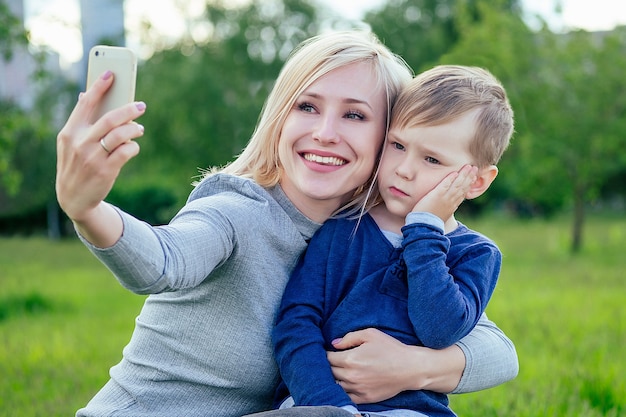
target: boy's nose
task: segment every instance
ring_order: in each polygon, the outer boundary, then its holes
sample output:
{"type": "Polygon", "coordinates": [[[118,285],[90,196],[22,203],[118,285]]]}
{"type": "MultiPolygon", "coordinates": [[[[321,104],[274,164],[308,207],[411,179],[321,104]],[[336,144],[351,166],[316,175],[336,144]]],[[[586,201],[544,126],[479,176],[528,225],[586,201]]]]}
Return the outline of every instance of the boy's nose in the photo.
{"type": "Polygon", "coordinates": [[[395,171],[397,175],[406,180],[412,180],[416,178],[417,172],[415,168],[414,164],[405,161],[399,164],[398,164],[395,171]]]}

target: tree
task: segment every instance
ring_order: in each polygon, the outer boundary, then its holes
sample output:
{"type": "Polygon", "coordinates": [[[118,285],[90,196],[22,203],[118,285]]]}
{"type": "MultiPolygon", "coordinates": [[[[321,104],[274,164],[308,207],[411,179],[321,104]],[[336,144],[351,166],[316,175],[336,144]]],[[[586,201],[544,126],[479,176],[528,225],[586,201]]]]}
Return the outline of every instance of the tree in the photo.
{"type": "Polygon", "coordinates": [[[19,47],[25,47],[28,43],[27,34],[18,18],[12,14],[8,6],[4,1],[0,1],[0,54],[5,60],[9,60],[12,56],[14,50],[19,47]]]}
{"type": "Polygon", "coordinates": [[[509,197],[527,207],[538,207],[548,214],[569,202],[573,210],[571,250],[577,252],[582,246],[585,207],[598,196],[604,184],[624,170],[626,158],[623,151],[626,147],[626,91],[623,86],[623,69],[626,65],[626,27],[610,33],[593,33],[578,31],[566,34],[554,34],[546,28],[532,34],[519,19],[513,16],[495,13],[484,3],[478,9],[483,21],[477,25],[461,14],[459,27],[463,28],[461,40],[441,61],[483,66],[491,70],[503,83],[509,94],[516,116],[516,132],[511,148],[504,155],[497,184],[505,185],[510,191],[509,197]]]}
{"type": "MultiPolygon", "coordinates": [[[[515,114],[515,132],[509,148],[504,154],[499,164],[500,172],[497,179],[490,188],[489,192],[472,202],[473,205],[486,206],[507,202],[508,206],[514,206],[516,214],[525,215],[532,213],[527,209],[535,206],[544,196],[537,193],[545,190],[520,173],[536,169],[534,161],[531,166],[527,166],[529,159],[524,157],[529,141],[525,139],[529,134],[529,118],[526,112],[525,90],[527,86],[527,74],[532,73],[536,67],[537,39],[524,22],[519,14],[504,7],[494,7],[494,1],[479,1],[472,6],[460,7],[455,17],[455,23],[460,37],[458,42],[438,60],[438,64],[457,64],[477,66],[486,68],[500,80],[505,88],[515,114]]],[[[548,204],[542,201],[540,205],[550,210],[560,204],[548,204]]],[[[553,198],[555,193],[551,190],[544,198],[553,198]]]]}
{"type": "Polygon", "coordinates": [[[390,49],[402,56],[417,73],[435,64],[439,58],[450,50],[462,39],[463,33],[458,17],[461,13],[472,22],[477,23],[484,18],[478,10],[480,4],[484,4],[493,11],[520,16],[521,12],[518,0],[388,0],[380,10],[369,12],[364,19],[390,49]]]}
{"type": "Polygon", "coordinates": [[[539,64],[528,83],[529,99],[535,99],[527,109],[529,120],[533,120],[532,127],[532,149],[528,156],[538,161],[545,161],[552,169],[552,177],[559,179],[550,184],[551,189],[562,189],[567,191],[572,205],[573,213],[571,250],[575,252],[580,250],[583,240],[583,229],[586,206],[598,197],[603,185],[623,170],[626,165],[626,93],[623,70],[626,66],[626,28],[622,27],[611,33],[591,33],[580,30],[564,35],[556,35],[547,31],[541,32],[542,46],[539,64]]]}
{"type": "MultiPolygon", "coordinates": [[[[14,130],[19,129],[22,122],[19,117],[17,109],[13,109],[13,104],[6,102],[0,103],[4,111],[0,112],[0,189],[5,188],[10,194],[14,194],[18,190],[21,179],[21,173],[16,171],[11,162],[11,158],[16,142],[14,130]],[[16,120],[11,119],[16,116],[16,120]]],[[[14,51],[19,48],[23,48],[28,44],[27,34],[23,28],[19,19],[12,14],[8,6],[5,2],[0,2],[0,60],[8,61],[12,58],[14,51]]]]}
{"type": "Polygon", "coordinates": [[[251,135],[265,99],[288,53],[302,40],[317,32],[317,11],[305,1],[291,0],[269,2],[257,0],[238,8],[224,7],[214,3],[209,4],[201,21],[191,23],[209,27],[210,37],[202,42],[187,36],[172,48],[158,52],[138,69],[137,99],[146,101],[148,108],[146,114],[138,121],[146,127],[146,134],[139,142],[142,149],[140,156],[124,169],[124,180],[117,183],[116,187],[137,187],[139,183],[152,187],[156,185],[169,188],[175,192],[180,201],[185,198],[190,190],[180,186],[189,183],[199,174],[199,169],[222,165],[233,159],[245,146],[251,135]]]}

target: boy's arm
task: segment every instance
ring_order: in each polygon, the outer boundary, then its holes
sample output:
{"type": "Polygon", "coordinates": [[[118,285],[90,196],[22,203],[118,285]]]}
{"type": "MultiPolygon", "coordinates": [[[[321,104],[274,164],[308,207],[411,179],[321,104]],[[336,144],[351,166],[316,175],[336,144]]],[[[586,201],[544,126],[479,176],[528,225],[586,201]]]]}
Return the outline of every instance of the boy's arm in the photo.
{"type": "MultiPolygon", "coordinates": [[[[425,346],[433,348],[442,348],[450,346],[469,333],[483,313],[496,285],[501,263],[501,254],[495,245],[487,239],[466,229],[455,232],[452,242],[436,227],[424,222],[408,224],[404,227],[403,256],[407,271],[408,295],[408,313],[417,336],[425,346]]],[[[427,217],[428,213],[416,213],[408,217],[423,217],[427,217]]]]}
{"type": "Polygon", "coordinates": [[[336,382],[326,356],[325,342],[321,327],[324,319],[325,288],[326,282],[325,274],[327,260],[334,247],[332,241],[334,236],[328,223],[320,229],[310,242],[305,255],[296,268],[286,287],[274,329],[272,333],[275,357],[283,380],[296,405],[333,405],[339,407],[355,405],[341,387],[336,382]]]}
{"type": "Polygon", "coordinates": [[[454,247],[444,233],[456,229],[458,225],[454,217],[454,213],[476,180],[477,168],[467,165],[462,169],[447,176],[415,205],[414,211],[407,216],[407,224],[403,228],[403,257],[407,270],[409,316],[418,337],[425,346],[433,348],[443,348],[452,345],[472,329],[483,312],[495,286],[499,272],[501,255],[493,243],[471,232],[454,238],[454,247]]]}

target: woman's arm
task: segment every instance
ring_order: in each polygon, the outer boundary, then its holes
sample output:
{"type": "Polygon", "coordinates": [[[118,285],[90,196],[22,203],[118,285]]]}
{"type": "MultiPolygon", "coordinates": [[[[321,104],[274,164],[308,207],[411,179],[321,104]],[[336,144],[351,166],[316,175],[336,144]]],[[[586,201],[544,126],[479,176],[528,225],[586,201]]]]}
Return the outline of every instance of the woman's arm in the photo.
{"type": "Polygon", "coordinates": [[[478,391],[493,387],[512,380],[517,376],[519,369],[518,357],[513,343],[496,324],[487,318],[486,314],[483,314],[476,327],[465,337],[458,342],[457,346],[462,349],[465,357],[465,369],[459,383],[450,393],[465,393],[478,391]]]}
{"type": "Polygon", "coordinates": [[[440,350],[435,350],[423,347],[406,345],[376,329],[368,329],[350,333],[340,340],[335,342],[334,347],[343,351],[326,353],[332,368],[333,374],[355,403],[365,403],[376,402],[390,398],[402,391],[425,389],[438,392],[449,392],[456,393],[477,391],[498,385],[514,378],[518,371],[518,360],[513,344],[497,326],[483,315],[475,328],[456,345],[440,350]]]}

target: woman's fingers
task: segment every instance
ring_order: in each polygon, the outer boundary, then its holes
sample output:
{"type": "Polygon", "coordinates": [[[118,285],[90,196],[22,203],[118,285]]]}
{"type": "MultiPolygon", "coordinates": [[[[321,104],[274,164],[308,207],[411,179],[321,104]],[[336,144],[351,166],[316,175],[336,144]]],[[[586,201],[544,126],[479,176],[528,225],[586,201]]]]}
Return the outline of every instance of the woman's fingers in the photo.
{"type": "Polygon", "coordinates": [[[133,156],[135,156],[139,149],[138,145],[132,140],[141,137],[144,132],[144,126],[134,122],[129,122],[110,131],[98,141],[98,144],[106,156],[113,156],[116,154],[123,153],[126,161],[133,156]]]}
{"type": "Polygon", "coordinates": [[[145,112],[146,106],[144,102],[133,102],[108,112],[104,115],[91,126],[89,136],[91,140],[99,142],[101,138],[107,137],[106,141],[108,149],[112,151],[118,146],[126,142],[143,134],[143,126],[131,122],[139,117],[145,112]]]}
{"type": "Polygon", "coordinates": [[[90,119],[91,115],[95,110],[97,106],[106,92],[111,86],[113,82],[113,73],[110,71],[105,71],[97,80],[86,92],[81,92],[77,103],[69,117],[66,126],[72,126],[78,123],[78,124],[87,123],[90,119]]]}
{"type": "Polygon", "coordinates": [[[120,146],[142,136],[144,132],[144,127],[136,122],[130,122],[114,128],[108,132],[98,140],[100,147],[108,154],[112,154],[120,146]]]}

